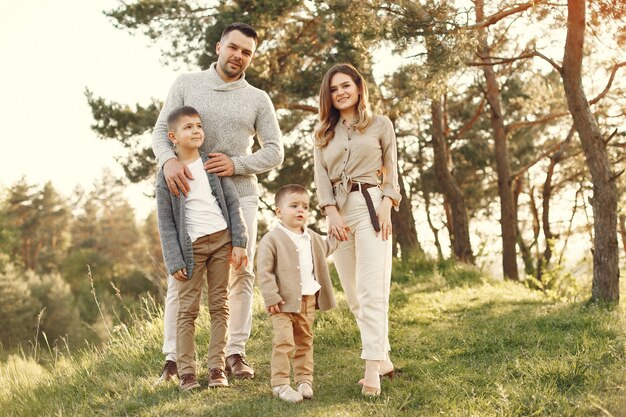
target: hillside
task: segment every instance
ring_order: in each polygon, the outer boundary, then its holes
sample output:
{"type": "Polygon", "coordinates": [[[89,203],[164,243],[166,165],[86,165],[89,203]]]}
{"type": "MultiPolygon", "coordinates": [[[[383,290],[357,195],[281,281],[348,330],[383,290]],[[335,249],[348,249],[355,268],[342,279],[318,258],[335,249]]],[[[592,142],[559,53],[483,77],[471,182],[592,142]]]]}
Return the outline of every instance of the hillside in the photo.
{"type": "MultiPolygon", "coordinates": [[[[492,282],[485,279],[475,270],[447,264],[442,265],[426,262],[407,266],[395,274],[391,297],[391,327],[392,357],[401,372],[393,381],[383,381],[383,397],[364,401],[356,384],[362,373],[358,331],[340,292],[339,307],[332,312],[318,315],[316,327],[314,399],[298,405],[284,404],[271,397],[269,382],[271,327],[256,296],[254,331],[248,347],[248,357],[258,373],[254,381],[232,381],[231,388],[181,393],[174,384],[154,385],[162,364],[160,349],[162,335],[161,310],[152,303],[146,302],[143,321],[136,318],[132,326],[116,326],[112,340],[102,348],[62,355],[39,366],[31,356],[12,356],[0,368],[0,414],[10,416],[111,416],[130,415],[153,416],[434,416],[515,416],[528,415],[626,416],[626,311],[623,307],[611,310],[586,305],[583,301],[557,301],[519,284],[492,282]]],[[[198,333],[198,363],[204,363],[208,334],[207,313],[203,310],[198,333]]],[[[199,365],[199,380],[206,388],[206,369],[199,365]]]]}

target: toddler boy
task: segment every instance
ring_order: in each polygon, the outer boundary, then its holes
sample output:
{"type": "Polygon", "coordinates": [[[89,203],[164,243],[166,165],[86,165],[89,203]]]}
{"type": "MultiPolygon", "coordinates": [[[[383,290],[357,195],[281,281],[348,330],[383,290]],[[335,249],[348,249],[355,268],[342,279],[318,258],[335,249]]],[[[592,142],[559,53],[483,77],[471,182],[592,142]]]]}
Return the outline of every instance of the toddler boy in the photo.
{"type": "Polygon", "coordinates": [[[309,196],[304,186],[292,184],[281,187],[275,195],[276,215],[281,221],[275,228],[264,236],[259,245],[257,255],[257,269],[260,287],[272,322],[274,335],[271,364],[271,383],[273,395],[287,402],[299,402],[313,397],[313,339],[312,328],[316,309],[324,311],[336,306],[326,259],[336,248],[338,243],[333,237],[327,240],[306,227],[309,213],[309,196]],[[290,387],[290,357],[293,353],[294,379],[298,390],[290,387]]]}

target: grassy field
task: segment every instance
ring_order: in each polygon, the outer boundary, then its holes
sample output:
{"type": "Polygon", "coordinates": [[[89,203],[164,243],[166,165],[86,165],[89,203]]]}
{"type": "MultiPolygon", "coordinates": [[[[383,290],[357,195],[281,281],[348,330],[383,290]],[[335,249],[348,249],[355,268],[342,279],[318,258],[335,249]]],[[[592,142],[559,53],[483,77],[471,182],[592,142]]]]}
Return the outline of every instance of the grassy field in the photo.
{"type": "MultiPolygon", "coordinates": [[[[609,309],[586,305],[583,301],[556,301],[520,284],[489,282],[478,271],[449,264],[438,265],[430,260],[396,268],[391,296],[391,328],[392,358],[401,372],[394,380],[383,382],[383,396],[373,399],[363,400],[356,382],[362,375],[363,364],[359,357],[360,342],[357,328],[342,295],[338,292],[339,308],[318,316],[316,323],[314,400],[291,406],[272,398],[269,385],[271,326],[256,296],[254,329],[248,348],[248,358],[258,374],[253,381],[232,381],[231,388],[180,393],[175,384],[154,385],[163,361],[160,349],[162,338],[161,311],[152,305],[146,304],[145,320],[137,320],[132,326],[116,326],[114,337],[106,346],[58,358],[41,366],[30,356],[12,356],[0,366],[0,415],[15,416],[288,416],[626,416],[626,311],[624,307],[609,309]]],[[[204,366],[208,337],[208,321],[205,310],[200,320],[197,338],[200,383],[206,388],[206,370],[204,366]]]]}

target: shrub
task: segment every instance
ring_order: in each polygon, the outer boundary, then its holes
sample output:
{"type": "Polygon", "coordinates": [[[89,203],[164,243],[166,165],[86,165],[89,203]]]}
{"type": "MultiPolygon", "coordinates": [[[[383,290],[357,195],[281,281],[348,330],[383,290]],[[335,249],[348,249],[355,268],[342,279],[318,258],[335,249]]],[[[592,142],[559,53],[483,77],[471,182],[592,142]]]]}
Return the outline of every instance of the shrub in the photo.
{"type": "Polygon", "coordinates": [[[33,340],[37,330],[41,338],[45,332],[48,341],[52,342],[56,339],[71,334],[77,339],[81,340],[81,321],[69,286],[59,274],[38,275],[31,271],[24,271],[9,262],[0,273],[0,319],[2,323],[0,327],[0,340],[2,344],[9,347],[24,344],[29,340],[33,340]]]}
{"type": "Polygon", "coordinates": [[[5,265],[0,274],[0,313],[0,340],[4,346],[14,346],[21,342],[24,342],[33,336],[36,325],[36,318],[39,311],[37,300],[33,296],[23,272],[18,270],[16,266],[10,263],[5,265]]]}
{"type": "Polygon", "coordinates": [[[483,284],[483,273],[476,266],[459,262],[453,259],[438,261],[437,267],[438,271],[443,277],[448,287],[473,286],[483,284]]]}
{"type": "Polygon", "coordinates": [[[27,277],[27,281],[32,295],[37,302],[39,310],[43,310],[42,318],[39,324],[39,330],[40,334],[45,333],[49,342],[71,334],[76,341],[81,339],[81,322],[78,310],[72,293],[69,284],[57,273],[50,274],[39,276],[30,271],[26,273],[27,277]]]}
{"type": "Polygon", "coordinates": [[[565,270],[562,264],[559,263],[544,270],[542,276],[541,282],[534,276],[528,275],[523,283],[528,287],[532,289],[537,289],[545,293],[551,300],[560,301],[576,301],[581,294],[582,288],[578,281],[571,272],[565,270]]]}

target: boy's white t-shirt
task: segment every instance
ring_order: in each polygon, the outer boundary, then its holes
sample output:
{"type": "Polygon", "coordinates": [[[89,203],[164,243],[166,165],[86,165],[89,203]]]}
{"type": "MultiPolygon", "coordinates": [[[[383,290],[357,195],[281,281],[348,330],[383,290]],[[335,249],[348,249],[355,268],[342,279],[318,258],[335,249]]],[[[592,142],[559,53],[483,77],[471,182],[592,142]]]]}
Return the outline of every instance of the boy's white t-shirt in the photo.
{"type": "Polygon", "coordinates": [[[311,239],[307,228],[304,228],[304,232],[301,234],[297,234],[293,232],[279,222],[278,227],[282,229],[290,238],[296,246],[299,257],[299,263],[302,287],[301,295],[313,295],[319,291],[321,287],[319,283],[315,280],[313,266],[313,260],[311,244],[311,239]]]}
{"type": "Polygon", "coordinates": [[[185,201],[185,217],[187,232],[192,242],[203,236],[223,230],[227,228],[227,224],[217,201],[213,193],[205,170],[204,169],[202,160],[199,156],[197,160],[187,166],[195,179],[188,179],[190,188],[185,201]]]}

